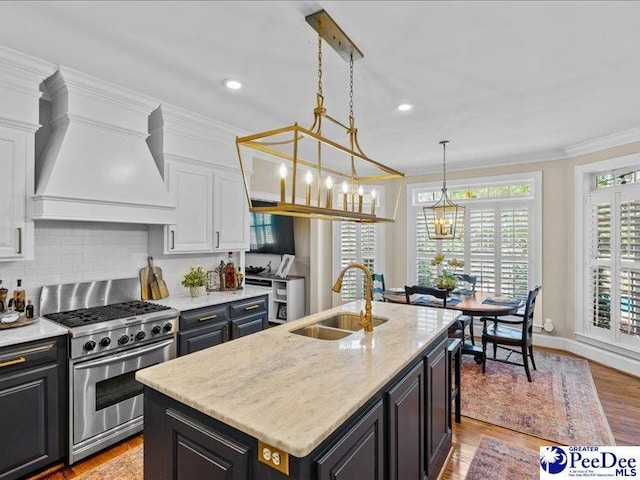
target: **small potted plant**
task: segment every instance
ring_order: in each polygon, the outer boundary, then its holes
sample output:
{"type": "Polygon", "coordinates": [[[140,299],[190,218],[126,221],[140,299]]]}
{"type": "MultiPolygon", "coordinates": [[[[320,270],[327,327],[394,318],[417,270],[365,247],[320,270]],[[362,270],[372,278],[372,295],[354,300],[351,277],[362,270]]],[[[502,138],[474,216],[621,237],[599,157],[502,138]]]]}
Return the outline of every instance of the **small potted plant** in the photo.
{"type": "Polygon", "coordinates": [[[454,258],[448,261],[449,266],[454,270],[452,271],[443,268],[443,264],[445,256],[441,253],[437,253],[431,261],[431,265],[436,267],[437,272],[434,283],[437,288],[443,289],[449,292],[455,289],[457,285],[457,278],[455,275],[457,268],[461,268],[465,265],[464,261],[454,258]]]}
{"type": "Polygon", "coordinates": [[[184,276],[182,282],[181,282],[183,286],[189,288],[191,297],[196,297],[201,295],[205,293],[205,287],[207,283],[207,274],[199,265],[198,267],[191,267],[189,272],[184,276]]]}

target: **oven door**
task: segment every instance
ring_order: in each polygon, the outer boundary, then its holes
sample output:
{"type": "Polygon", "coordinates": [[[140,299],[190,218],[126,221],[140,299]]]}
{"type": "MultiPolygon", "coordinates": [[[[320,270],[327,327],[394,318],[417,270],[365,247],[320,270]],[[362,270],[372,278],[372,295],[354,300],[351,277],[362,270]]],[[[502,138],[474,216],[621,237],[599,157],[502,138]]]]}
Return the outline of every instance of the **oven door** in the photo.
{"type": "Polygon", "coordinates": [[[72,407],[73,423],[73,444],[77,444],[87,439],[123,424],[143,414],[143,385],[135,380],[136,371],[175,358],[175,339],[172,338],[88,361],[74,364],[72,368],[73,403],[72,407]]]}

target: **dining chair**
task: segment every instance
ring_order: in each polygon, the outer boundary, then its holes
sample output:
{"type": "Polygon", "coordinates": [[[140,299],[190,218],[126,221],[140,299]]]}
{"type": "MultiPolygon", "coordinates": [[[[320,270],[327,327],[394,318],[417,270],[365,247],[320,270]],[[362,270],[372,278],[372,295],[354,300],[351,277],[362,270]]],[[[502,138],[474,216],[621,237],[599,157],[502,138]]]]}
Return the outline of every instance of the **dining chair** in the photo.
{"type": "MultiPolygon", "coordinates": [[[[465,327],[468,326],[469,328],[469,338],[472,345],[475,345],[474,325],[473,316],[469,315],[461,315],[457,320],[463,323],[465,327]]],[[[476,289],[477,277],[472,275],[466,274],[455,274],[454,276],[460,281],[465,282],[471,285],[471,290],[472,294],[476,294],[476,289]]]]}
{"type": "Polygon", "coordinates": [[[384,274],[378,273],[372,273],[372,300],[381,301],[386,301],[382,293],[386,290],[385,285],[384,274]]]}
{"type": "Polygon", "coordinates": [[[433,287],[418,285],[412,286],[405,286],[405,295],[407,304],[415,304],[411,300],[411,296],[416,294],[419,295],[430,295],[436,298],[443,300],[443,307],[446,307],[446,302],[448,294],[447,290],[439,289],[433,287]]]}
{"type": "Polygon", "coordinates": [[[523,316],[513,315],[494,317],[481,317],[483,324],[482,345],[484,361],[482,368],[483,373],[485,372],[486,360],[486,350],[488,342],[493,344],[493,360],[506,363],[524,366],[528,381],[532,382],[529,366],[529,356],[534,370],[536,369],[533,353],[532,340],[532,330],[536,298],[542,287],[538,286],[528,293],[523,316]],[[496,359],[498,347],[509,351],[505,359],[496,359]],[[508,360],[512,353],[520,353],[523,359],[522,363],[508,360]],[[519,351],[515,349],[519,346],[519,351]]]}

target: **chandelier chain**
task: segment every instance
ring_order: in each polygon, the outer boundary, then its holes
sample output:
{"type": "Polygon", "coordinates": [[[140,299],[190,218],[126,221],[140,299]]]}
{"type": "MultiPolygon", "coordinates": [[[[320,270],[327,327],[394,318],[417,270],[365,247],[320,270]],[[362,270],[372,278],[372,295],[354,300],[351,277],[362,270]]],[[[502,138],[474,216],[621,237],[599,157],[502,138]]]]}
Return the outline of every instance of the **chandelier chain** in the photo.
{"type": "Polygon", "coordinates": [[[444,142],[441,142],[443,146],[443,190],[446,190],[446,145],[447,141],[442,141],[444,142]]]}
{"type": "Polygon", "coordinates": [[[350,71],[350,82],[349,89],[350,87],[349,96],[350,100],[349,105],[350,110],[349,113],[349,117],[353,119],[353,93],[354,95],[353,88],[353,66],[354,62],[353,57],[353,52],[351,52],[350,59],[350,65],[349,63],[350,71]]]}
{"type": "Polygon", "coordinates": [[[323,23],[319,22],[318,31],[318,94],[322,96],[323,93],[322,88],[322,24],[323,23]]]}

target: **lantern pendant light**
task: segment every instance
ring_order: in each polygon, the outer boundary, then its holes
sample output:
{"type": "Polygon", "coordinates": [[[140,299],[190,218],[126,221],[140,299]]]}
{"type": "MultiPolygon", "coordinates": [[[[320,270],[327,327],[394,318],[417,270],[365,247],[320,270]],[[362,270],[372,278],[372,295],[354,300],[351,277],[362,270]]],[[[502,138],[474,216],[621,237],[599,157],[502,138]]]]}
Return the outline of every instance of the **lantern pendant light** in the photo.
{"type": "Polygon", "coordinates": [[[433,206],[425,207],[423,209],[428,236],[430,240],[452,239],[456,237],[456,233],[458,221],[463,219],[464,215],[464,207],[453,203],[447,192],[446,181],[446,147],[448,140],[439,141],[443,148],[443,183],[441,197],[433,206]]]}

